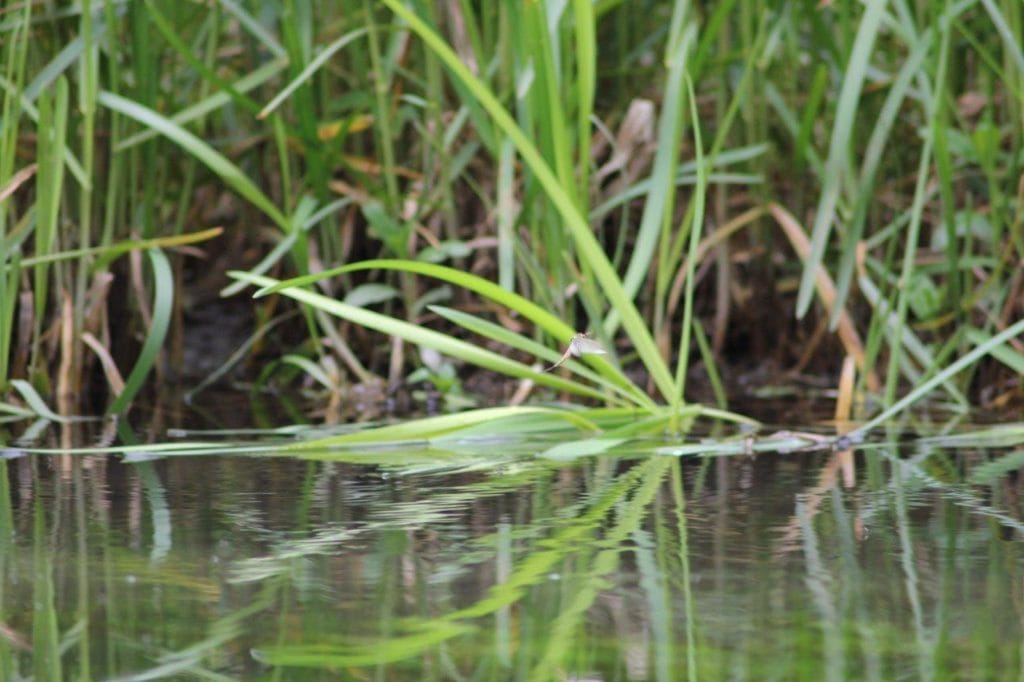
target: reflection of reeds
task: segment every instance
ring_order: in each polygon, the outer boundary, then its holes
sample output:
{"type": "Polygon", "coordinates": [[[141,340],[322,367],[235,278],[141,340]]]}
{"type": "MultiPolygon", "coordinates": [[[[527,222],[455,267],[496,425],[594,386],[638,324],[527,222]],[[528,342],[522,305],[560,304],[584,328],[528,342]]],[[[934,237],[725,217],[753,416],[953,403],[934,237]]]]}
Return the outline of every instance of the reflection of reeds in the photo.
{"type": "MultiPolygon", "coordinates": [[[[981,460],[983,448],[1007,449],[1020,445],[1020,426],[867,448],[860,490],[841,487],[835,462],[820,462],[831,471],[831,489],[818,498],[800,483],[809,475],[821,477],[818,453],[706,458],[721,474],[718,490],[701,491],[699,462],[643,449],[566,464],[537,456],[548,444],[496,437],[493,419],[470,437],[435,421],[436,433],[421,432],[423,447],[306,449],[303,464],[286,445],[309,434],[274,432],[276,458],[204,457],[191,461],[127,462],[104,456],[66,456],[67,470],[52,470],[44,457],[24,457],[0,469],[0,603],[8,614],[0,625],[0,670],[7,677],[86,670],[103,679],[237,674],[258,664],[281,666],[283,677],[330,677],[339,671],[419,678],[443,662],[447,677],[468,677],[488,666],[500,676],[601,676],[627,669],[635,678],[720,679],[739,669],[773,670],[787,679],[871,670],[879,680],[908,665],[924,678],[979,666],[969,654],[982,650],[999,651],[988,670],[1014,669],[1019,639],[1005,636],[1020,624],[1020,569],[1016,549],[998,530],[1021,533],[1021,520],[992,485],[991,470],[979,477],[944,462],[981,460]],[[784,558],[767,551],[790,508],[800,529],[800,542],[784,558]],[[858,535],[856,516],[875,524],[868,542],[858,535]],[[13,505],[7,472],[19,471],[13,505]],[[938,646],[954,647],[955,656],[939,655],[938,646]]],[[[564,420],[563,411],[551,411],[548,424],[564,420]]]]}

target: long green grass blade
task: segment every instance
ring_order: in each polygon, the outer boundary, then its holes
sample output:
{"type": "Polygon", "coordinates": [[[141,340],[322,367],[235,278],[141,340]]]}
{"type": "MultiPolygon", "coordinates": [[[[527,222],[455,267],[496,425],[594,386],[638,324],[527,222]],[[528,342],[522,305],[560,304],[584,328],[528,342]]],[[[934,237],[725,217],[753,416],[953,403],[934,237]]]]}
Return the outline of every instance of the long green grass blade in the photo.
{"type": "Polygon", "coordinates": [[[815,220],[811,235],[810,253],[804,263],[796,305],[796,315],[802,318],[806,313],[813,297],[816,272],[821,265],[825,247],[833,225],[843,177],[848,162],[849,142],[875,41],[878,35],[887,0],[867,0],[865,13],[861,18],[851,55],[843,76],[843,83],[837,103],[836,119],[833,125],[828,157],[824,170],[821,194],[815,213],[815,220]]]}
{"type": "Polygon", "coordinates": [[[149,108],[116,94],[103,90],[98,97],[99,104],[135,120],[163,134],[203,163],[235,191],[267,215],[285,232],[290,232],[290,226],[286,217],[268,197],[234,164],[204,141],[166,117],[149,108]]]}
{"type": "Polygon", "coordinates": [[[830,315],[830,328],[835,329],[846,304],[854,269],[857,244],[861,241],[870,205],[874,196],[876,175],[893,127],[903,103],[908,96],[914,78],[919,75],[919,70],[931,46],[934,32],[929,29],[921,36],[904,63],[891,87],[879,114],[866,147],[860,173],[860,179],[853,217],[844,237],[836,281],[836,294],[830,315]]]}
{"type": "Polygon", "coordinates": [[[125,381],[124,388],[114,401],[108,410],[108,414],[119,414],[125,410],[142,387],[147,376],[157,362],[166,337],[173,310],[174,279],[169,262],[163,252],[158,249],[152,249],[147,252],[153,272],[153,282],[154,294],[152,306],[152,321],[142,348],[130,374],[125,381]]]}
{"type": "MultiPolygon", "coordinates": [[[[58,246],[60,200],[63,186],[66,133],[68,116],[69,87],[66,79],[62,76],[57,79],[55,90],[44,93],[40,101],[40,110],[37,155],[39,168],[37,175],[35,249],[37,253],[51,254],[58,246]]],[[[35,317],[38,324],[44,318],[48,302],[49,280],[49,269],[46,263],[39,263],[34,268],[35,317]]]]}
{"type": "Polygon", "coordinates": [[[288,287],[302,287],[332,276],[363,270],[394,270],[429,276],[475,292],[522,315],[562,343],[567,343],[577,331],[557,317],[524,297],[504,289],[490,281],[467,272],[446,266],[416,261],[389,259],[379,259],[350,264],[274,283],[257,291],[256,297],[279,292],[288,287]]]}
{"type": "MultiPolygon", "coordinates": [[[[681,34],[672,38],[666,56],[669,69],[666,79],[666,89],[658,124],[657,150],[649,182],[650,190],[647,195],[631,258],[622,283],[625,295],[633,299],[650,273],[652,260],[667,223],[673,219],[675,191],[681,138],[686,117],[684,105],[686,96],[685,80],[688,56],[696,35],[696,27],[690,23],[681,34]]],[[[604,325],[605,333],[612,336],[619,323],[617,308],[609,314],[604,325]]]]}
{"type": "Polygon", "coordinates": [[[1024,333],[1024,320],[1021,320],[990,338],[916,387],[912,391],[850,434],[850,438],[862,438],[873,429],[895,416],[926,395],[939,385],[973,364],[987,354],[995,353],[1002,344],[1024,333]]]}
{"type": "Polygon", "coordinates": [[[317,71],[335,54],[350,43],[366,34],[369,29],[363,28],[346,33],[328,45],[277,95],[259,112],[258,118],[265,118],[300,87],[308,82],[317,71]]]}
{"type": "MultiPolygon", "coordinates": [[[[576,331],[561,320],[522,296],[506,290],[490,281],[454,268],[436,264],[399,260],[376,260],[356,263],[284,281],[256,292],[256,297],[278,292],[287,287],[308,285],[325,278],[361,270],[391,269],[430,276],[477,293],[519,314],[551,335],[564,345],[568,343],[576,331]]],[[[453,312],[453,320],[478,333],[482,333],[512,346],[552,361],[558,359],[558,354],[532,341],[477,318],[474,323],[469,322],[470,316],[453,312]]],[[[654,401],[634,385],[616,368],[600,357],[594,357],[592,363],[600,370],[601,383],[606,381],[618,391],[628,395],[630,400],[650,409],[654,408],[654,401]]],[[[566,363],[575,368],[582,368],[581,363],[566,363]]]]}
{"type": "Polygon", "coordinates": [[[1020,74],[1024,76],[1024,50],[1021,45],[1020,37],[1020,27],[1018,26],[1015,31],[993,0],[981,0],[982,5],[988,14],[1003,41],[1003,45],[1020,74]]]}
{"type": "MultiPolygon", "coordinates": [[[[168,119],[179,126],[184,126],[228,105],[231,101],[231,96],[220,89],[206,97],[187,106],[168,119]]],[[[231,84],[234,91],[244,94],[267,82],[287,67],[287,59],[279,58],[261,65],[231,84]]],[[[150,128],[126,137],[121,140],[113,147],[115,151],[122,151],[160,135],[160,131],[150,128]]]]}
{"type": "Polygon", "coordinates": [[[576,168],[578,188],[577,193],[578,197],[587,197],[590,187],[590,172],[592,143],[591,136],[594,96],[596,88],[596,65],[597,59],[595,21],[592,0],[573,0],[573,22],[577,73],[576,78],[576,95],[577,155],[576,168]]]}
{"type": "MultiPolygon", "coordinates": [[[[348,305],[324,295],[293,287],[285,287],[280,293],[336,316],[388,335],[395,336],[411,343],[434,349],[446,355],[510,376],[530,379],[537,383],[556,389],[603,401],[605,396],[598,391],[552,375],[539,372],[524,364],[450,336],[372,311],[348,305]]],[[[279,284],[276,280],[243,272],[228,272],[231,277],[259,287],[269,287],[279,284]]]]}
{"type": "Polygon", "coordinates": [[[672,401],[673,412],[678,412],[684,402],[683,391],[690,352],[690,335],[694,323],[693,312],[698,248],[701,238],[704,218],[705,196],[707,184],[704,160],[703,144],[693,84],[688,75],[683,74],[688,95],[697,167],[698,182],[693,198],[693,220],[689,237],[689,248],[685,264],[687,272],[685,287],[683,318],[678,350],[678,359],[676,383],[681,388],[672,401]]]}

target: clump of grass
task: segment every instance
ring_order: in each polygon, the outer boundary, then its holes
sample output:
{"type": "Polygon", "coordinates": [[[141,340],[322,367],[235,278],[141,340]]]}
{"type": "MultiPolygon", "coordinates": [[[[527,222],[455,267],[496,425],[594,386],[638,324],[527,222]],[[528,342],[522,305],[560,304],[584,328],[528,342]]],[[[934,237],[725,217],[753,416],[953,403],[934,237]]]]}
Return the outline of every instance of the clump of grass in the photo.
{"type": "MultiPolygon", "coordinates": [[[[688,405],[691,355],[699,354],[721,404],[727,399],[716,364],[762,348],[763,357],[831,373],[848,353],[859,366],[860,389],[892,408],[911,385],[935,385],[961,407],[972,401],[979,363],[957,364],[984,348],[1004,370],[989,373],[998,400],[1006,400],[1024,360],[1012,329],[1021,312],[1020,130],[1022,81],[1021,8],[1013,1],[912,6],[872,1],[856,6],[776,6],[751,0],[721,3],[708,13],[690,3],[614,4],[408,5],[394,1],[313,5],[286,2],[255,15],[232,1],[210,6],[92,0],[63,13],[22,3],[0,15],[4,67],[0,175],[0,383],[27,377],[41,394],[79,395],[97,357],[111,386],[110,409],[122,410],[143,386],[182,299],[171,276],[185,256],[159,256],[184,235],[206,235],[194,199],[213,195],[237,216],[223,231],[256,255],[225,293],[267,285],[299,301],[307,323],[298,347],[309,357],[332,355],[359,382],[379,372],[398,379],[415,363],[399,339],[584,398],[679,414],[688,405]],[[114,358],[105,286],[133,270],[137,287],[129,324],[144,341],[132,358],[114,358]],[[612,354],[566,376],[539,374],[521,359],[551,359],[572,334],[588,328],[612,354]],[[326,310],[391,338],[388,366],[367,368],[326,310]],[[327,295],[360,292],[344,310],[297,288],[317,281],[327,295]],[[468,339],[483,338],[516,350],[519,361],[489,353],[468,339]],[[116,257],[127,243],[154,253],[132,264],[116,257]],[[482,295],[499,317],[469,312],[482,295]],[[523,329],[497,321],[511,313],[530,323],[523,329]],[[644,369],[640,383],[626,379],[625,366],[644,369]],[[122,388],[116,365],[135,368],[122,388]]],[[[277,299],[254,303],[269,320],[277,299]]]]}

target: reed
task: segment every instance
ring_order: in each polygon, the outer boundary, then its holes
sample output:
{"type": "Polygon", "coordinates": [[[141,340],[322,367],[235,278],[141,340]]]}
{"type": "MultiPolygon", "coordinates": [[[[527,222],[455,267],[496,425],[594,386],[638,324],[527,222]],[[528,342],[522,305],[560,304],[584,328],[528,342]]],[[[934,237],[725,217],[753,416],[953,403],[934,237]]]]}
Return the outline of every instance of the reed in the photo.
{"type": "MultiPolygon", "coordinates": [[[[305,339],[292,336],[282,354],[311,369],[329,354],[359,382],[385,372],[393,379],[415,369],[408,348],[423,344],[458,359],[584,397],[680,415],[688,403],[692,358],[699,356],[722,402],[719,365],[757,351],[789,365],[815,358],[817,372],[831,372],[848,352],[857,358],[860,391],[894,407],[914,384],[934,385],[961,408],[977,401],[979,376],[1006,393],[1024,360],[1018,338],[1001,336],[1022,315],[1021,123],[1024,119],[1024,16],[1014,0],[915,4],[901,0],[821,7],[734,0],[706,8],[694,3],[519,3],[284,2],[257,12],[233,0],[204,5],[90,0],[63,10],[22,1],[0,13],[3,111],[0,154],[0,384],[26,378],[40,394],[81,393],[94,365],[118,345],[110,331],[109,278],[137,277],[127,324],[143,345],[116,359],[130,380],[111,394],[109,409],[123,410],[150,377],[183,294],[174,274],[185,261],[176,237],[210,235],[197,217],[219,200],[233,209],[221,237],[257,255],[224,291],[235,295],[252,284],[293,297],[306,322],[305,339]],[[324,310],[412,344],[393,341],[389,367],[369,366],[324,310]],[[551,363],[574,333],[589,330],[610,352],[608,358],[569,363],[569,374],[543,376],[526,362],[551,363]],[[995,362],[973,363],[954,375],[943,372],[979,347],[995,362]],[[315,283],[329,297],[353,296],[345,309],[300,290],[315,283]],[[481,338],[518,353],[499,361],[476,346],[481,338]],[[805,340],[834,336],[845,346],[804,347],[805,340]],[[507,313],[525,316],[526,328],[511,329],[507,313]],[[630,365],[644,369],[639,384],[625,378],[630,365]],[[134,249],[151,251],[147,259],[122,258],[134,249]]],[[[254,302],[270,325],[276,298],[254,302]]]]}

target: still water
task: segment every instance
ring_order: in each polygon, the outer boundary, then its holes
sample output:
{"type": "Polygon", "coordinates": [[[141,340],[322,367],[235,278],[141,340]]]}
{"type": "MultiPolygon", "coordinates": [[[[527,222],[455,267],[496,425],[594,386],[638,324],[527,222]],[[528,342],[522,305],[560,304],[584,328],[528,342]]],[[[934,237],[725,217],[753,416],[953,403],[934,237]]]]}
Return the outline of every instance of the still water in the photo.
{"type": "Polygon", "coordinates": [[[3,462],[0,474],[0,679],[421,680],[767,680],[1024,679],[1024,576],[1020,491],[1017,472],[979,468],[1007,451],[950,447],[911,438],[872,444],[852,454],[809,452],[709,457],[668,455],[663,443],[624,444],[600,456],[561,461],[536,456],[551,445],[494,437],[414,450],[319,453],[308,460],[262,452],[152,459],[94,455],[30,455],[3,462]]]}

